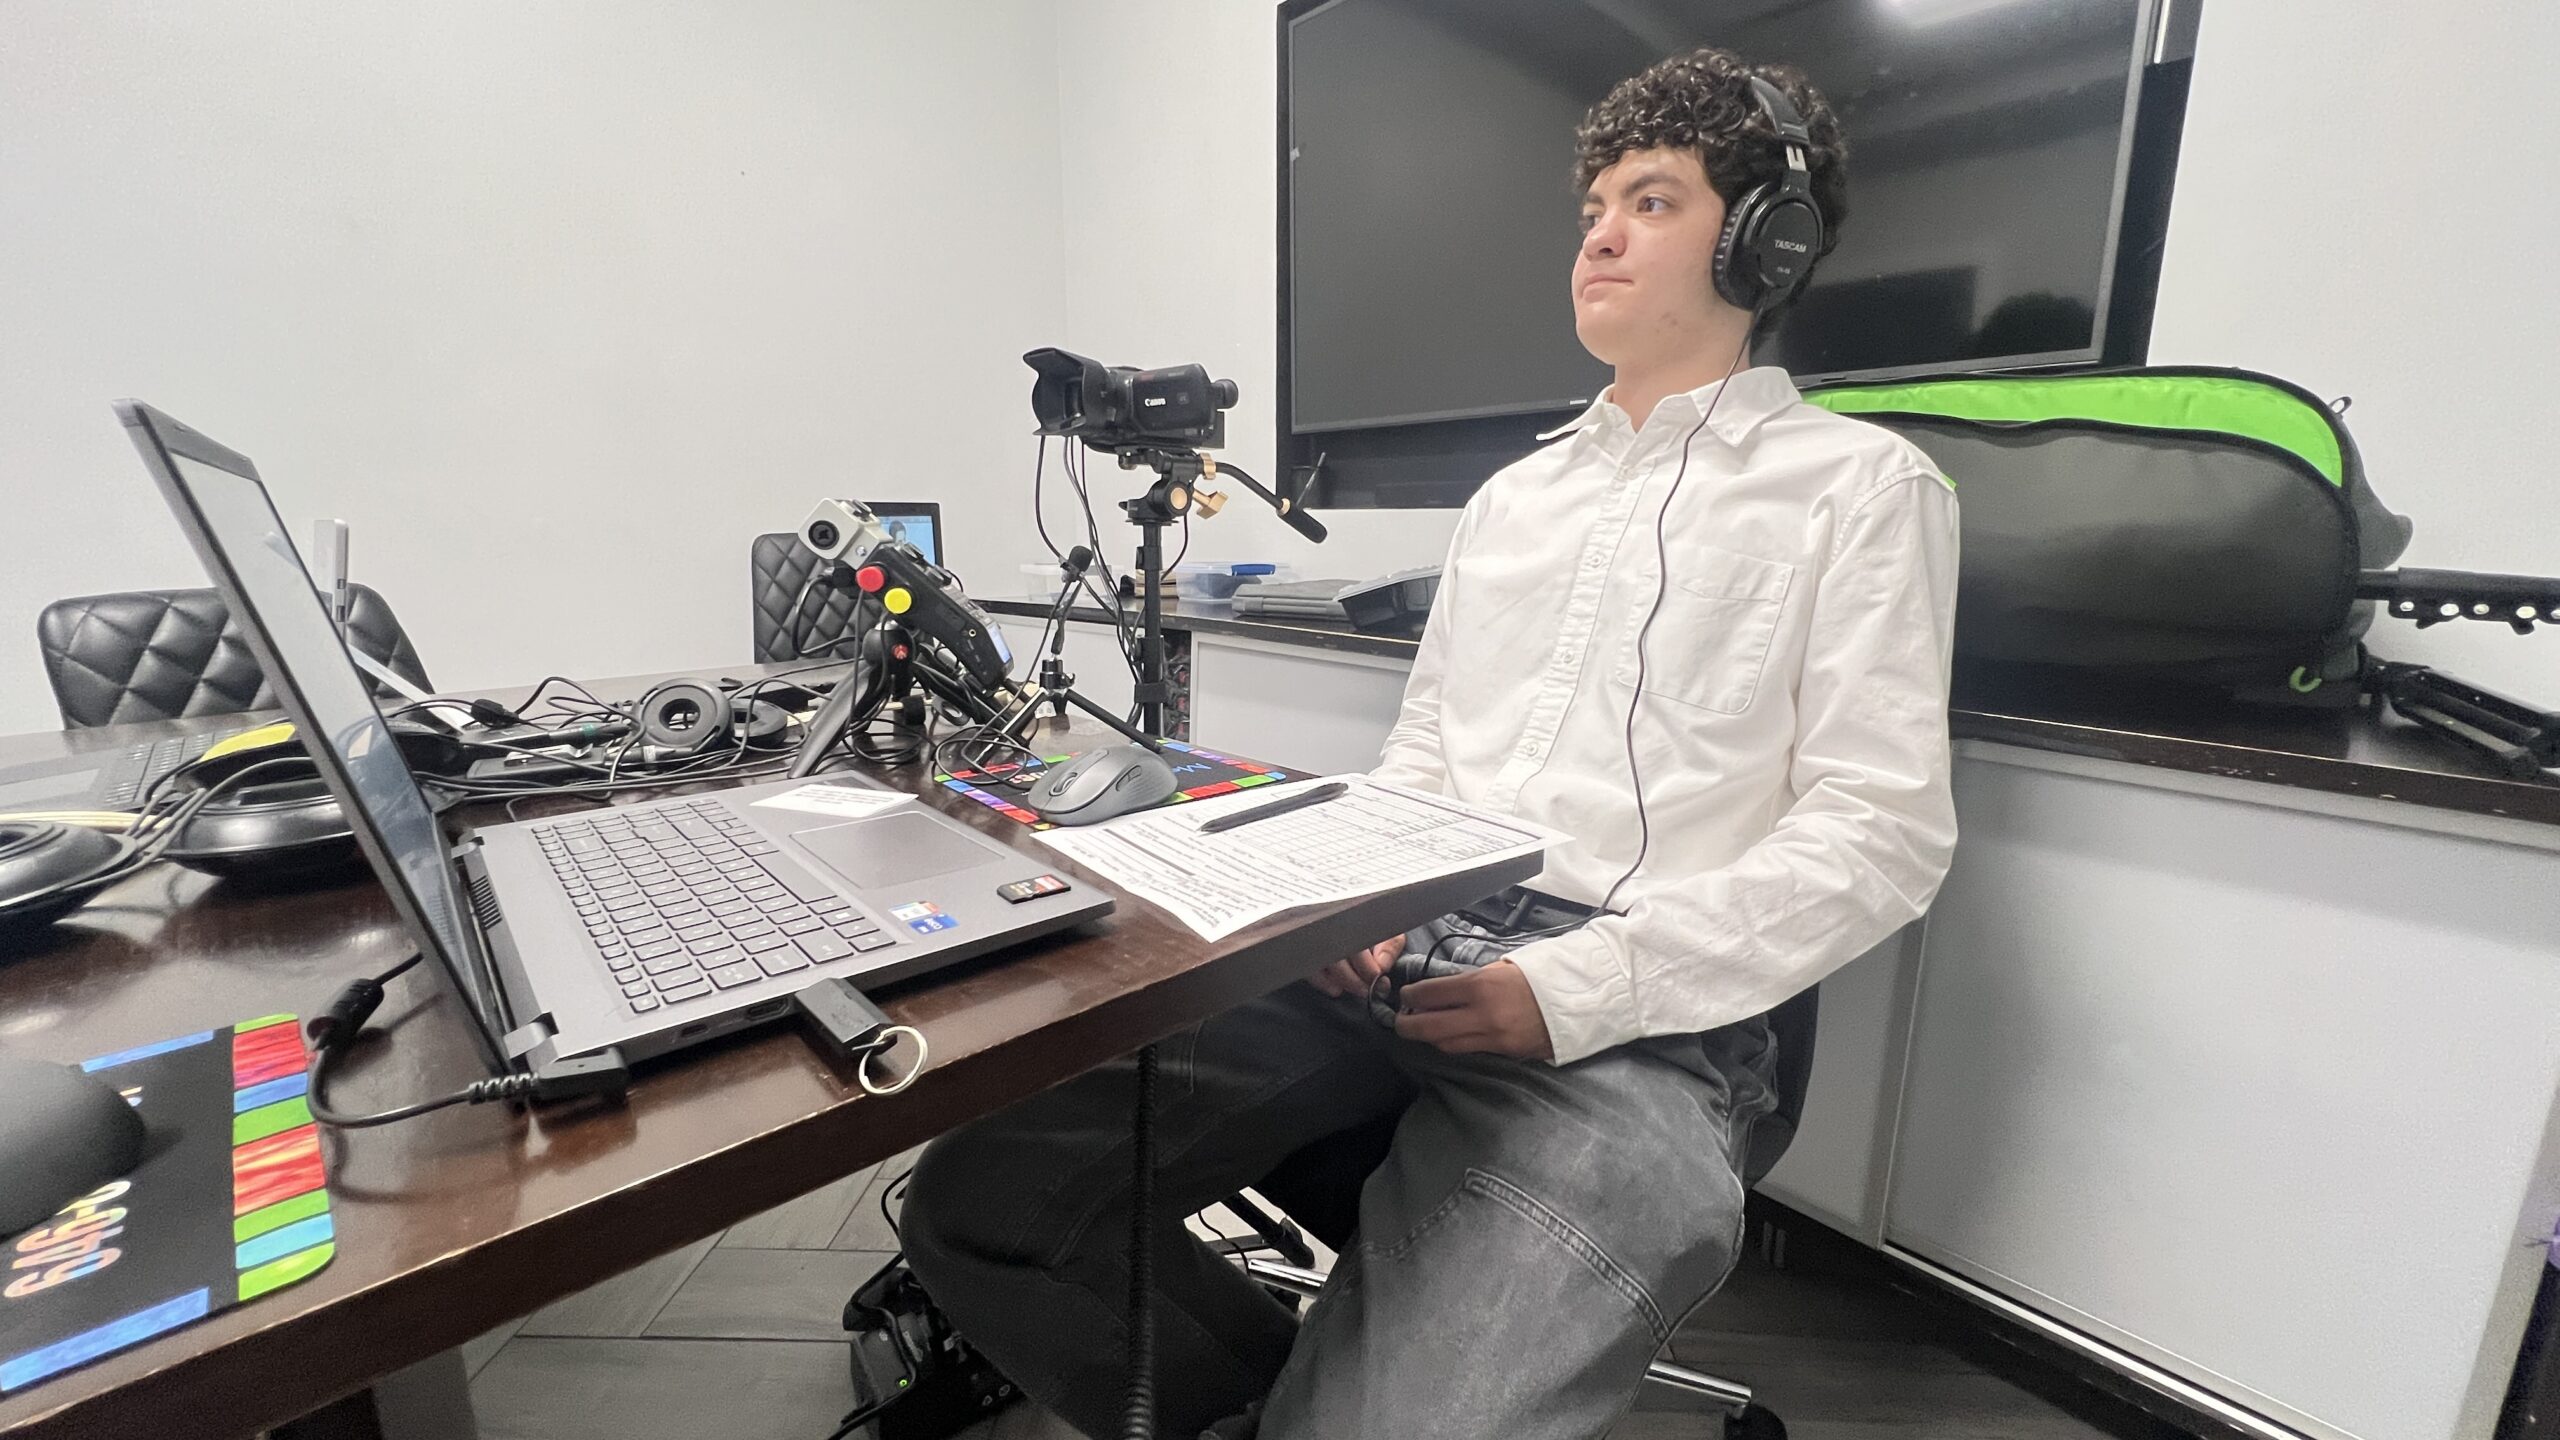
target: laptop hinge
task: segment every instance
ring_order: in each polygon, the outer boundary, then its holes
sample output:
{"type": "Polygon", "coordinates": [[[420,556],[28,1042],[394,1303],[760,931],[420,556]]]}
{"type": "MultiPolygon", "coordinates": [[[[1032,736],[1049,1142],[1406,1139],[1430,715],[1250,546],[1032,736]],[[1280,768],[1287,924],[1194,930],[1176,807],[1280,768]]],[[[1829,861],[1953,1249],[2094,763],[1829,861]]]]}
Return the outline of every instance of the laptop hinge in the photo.
{"type": "MultiPolygon", "coordinates": [[[[485,983],[495,1013],[485,1024],[493,1032],[513,1021],[515,1008],[498,951],[502,946],[512,949],[505,937],[505,921],[481,856],[482,844],[475,834],[452,848],[451,870],[470,925],[470,953],[456,959],[479,970],[474,986],[485,983]]],[[[523,1024],[495,1034],[496,1046],[505,1063],[521,1062],[528,1051],[548,1040],[554,1030],[547,1011],[523,1024]]]]}

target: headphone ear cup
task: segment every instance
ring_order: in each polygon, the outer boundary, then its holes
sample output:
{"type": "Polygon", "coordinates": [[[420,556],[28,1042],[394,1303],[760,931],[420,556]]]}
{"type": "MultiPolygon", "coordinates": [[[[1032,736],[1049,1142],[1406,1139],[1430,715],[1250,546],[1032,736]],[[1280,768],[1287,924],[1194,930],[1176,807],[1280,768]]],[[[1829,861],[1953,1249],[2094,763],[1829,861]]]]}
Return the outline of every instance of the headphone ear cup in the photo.
{"type": "Polygon", "coordinates": [[[1730,207],[1715,250],[1711,274],[1717,294],[1735,307],[1756,312],[1763,292],[1754,251],[1756,234],[1773,190],[1765,184],[1753,188],[1730,207]]]}
{"type": "Polygon", "coordinates": [[[1788,191],[1777,195],[1752,217],[1752,230],[1742,239],[1744,264],[1766,305],[1786,302],[1803,289],[1822,250],[1825,232],[1818,207],[1807,197],[1788,191]]]}
{"type": "Polygon", "coordinates": [[[728,737],[733,723],[730,700],[713,687],[690,679],[659,684],[641,699],[634,716],[642,742],[669,754],[695,754],[728,737]]]}

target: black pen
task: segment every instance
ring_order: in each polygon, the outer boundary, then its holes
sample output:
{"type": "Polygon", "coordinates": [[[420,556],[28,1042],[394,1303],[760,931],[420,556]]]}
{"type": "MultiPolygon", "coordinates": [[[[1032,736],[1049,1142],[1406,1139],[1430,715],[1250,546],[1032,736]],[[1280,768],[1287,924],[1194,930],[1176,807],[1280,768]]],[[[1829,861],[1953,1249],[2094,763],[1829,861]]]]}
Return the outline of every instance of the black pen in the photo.
{"type": "Polygon", "coordinates": [[[1336,781],[1322,784],[1267,804],[1216,817],[1200,825],[1200,834],[1220,833],[1260,819],[1271,817],[1324,802],[1346,793],[1349,787],[1345,782],[1336,781]]]}

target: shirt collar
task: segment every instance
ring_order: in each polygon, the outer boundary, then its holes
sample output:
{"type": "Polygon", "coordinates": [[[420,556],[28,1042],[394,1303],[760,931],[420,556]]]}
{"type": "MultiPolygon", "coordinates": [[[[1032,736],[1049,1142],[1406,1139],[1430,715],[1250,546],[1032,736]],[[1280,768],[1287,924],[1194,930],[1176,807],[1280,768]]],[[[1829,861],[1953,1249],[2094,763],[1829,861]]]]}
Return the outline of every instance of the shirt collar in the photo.
{"type": "MultiPolygon", "coordinates": [[[[1763,364],[1736,373],[1726,379],[1665,397],[1656,407],[1654,416],[1686,427],[1706,413],[1708,429],[1732,446],[1738,446],[1763,422],[1797,402],[1801,397],[1785,368],[1763,364]],[[1721,400],[1716,399],[1720,387],[1732,390],[1721,400]]],[[[1535,437],[1542,441],[1596,427],[1624,434],[1633,433],[1628,415],[1613,400],[1614,384],[1604,388],[1587,409],[1570,422],[1535,437]]]]}

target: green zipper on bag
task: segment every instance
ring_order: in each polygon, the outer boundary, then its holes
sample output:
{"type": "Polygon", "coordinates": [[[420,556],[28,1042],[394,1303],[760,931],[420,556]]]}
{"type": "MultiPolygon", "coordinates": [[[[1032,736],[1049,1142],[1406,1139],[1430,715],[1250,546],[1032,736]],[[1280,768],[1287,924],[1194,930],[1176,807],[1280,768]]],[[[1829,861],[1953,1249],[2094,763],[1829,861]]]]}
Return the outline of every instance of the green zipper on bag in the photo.
{"type": "Polygon", "coordinates": [[[2343,457],[2328,415],[2285,390],[2246,379],[2193,375],[2096,375],[2075,377],[1978,377],[1815,390],[1804,394],[1805,401],[1840,414],[1890,413],[1937,416],[1994,425],[2082,421],[2158,430],[2233,435],[2277,448],[2304,461],[2333,487],[2343,487],[2343,457]]]}

